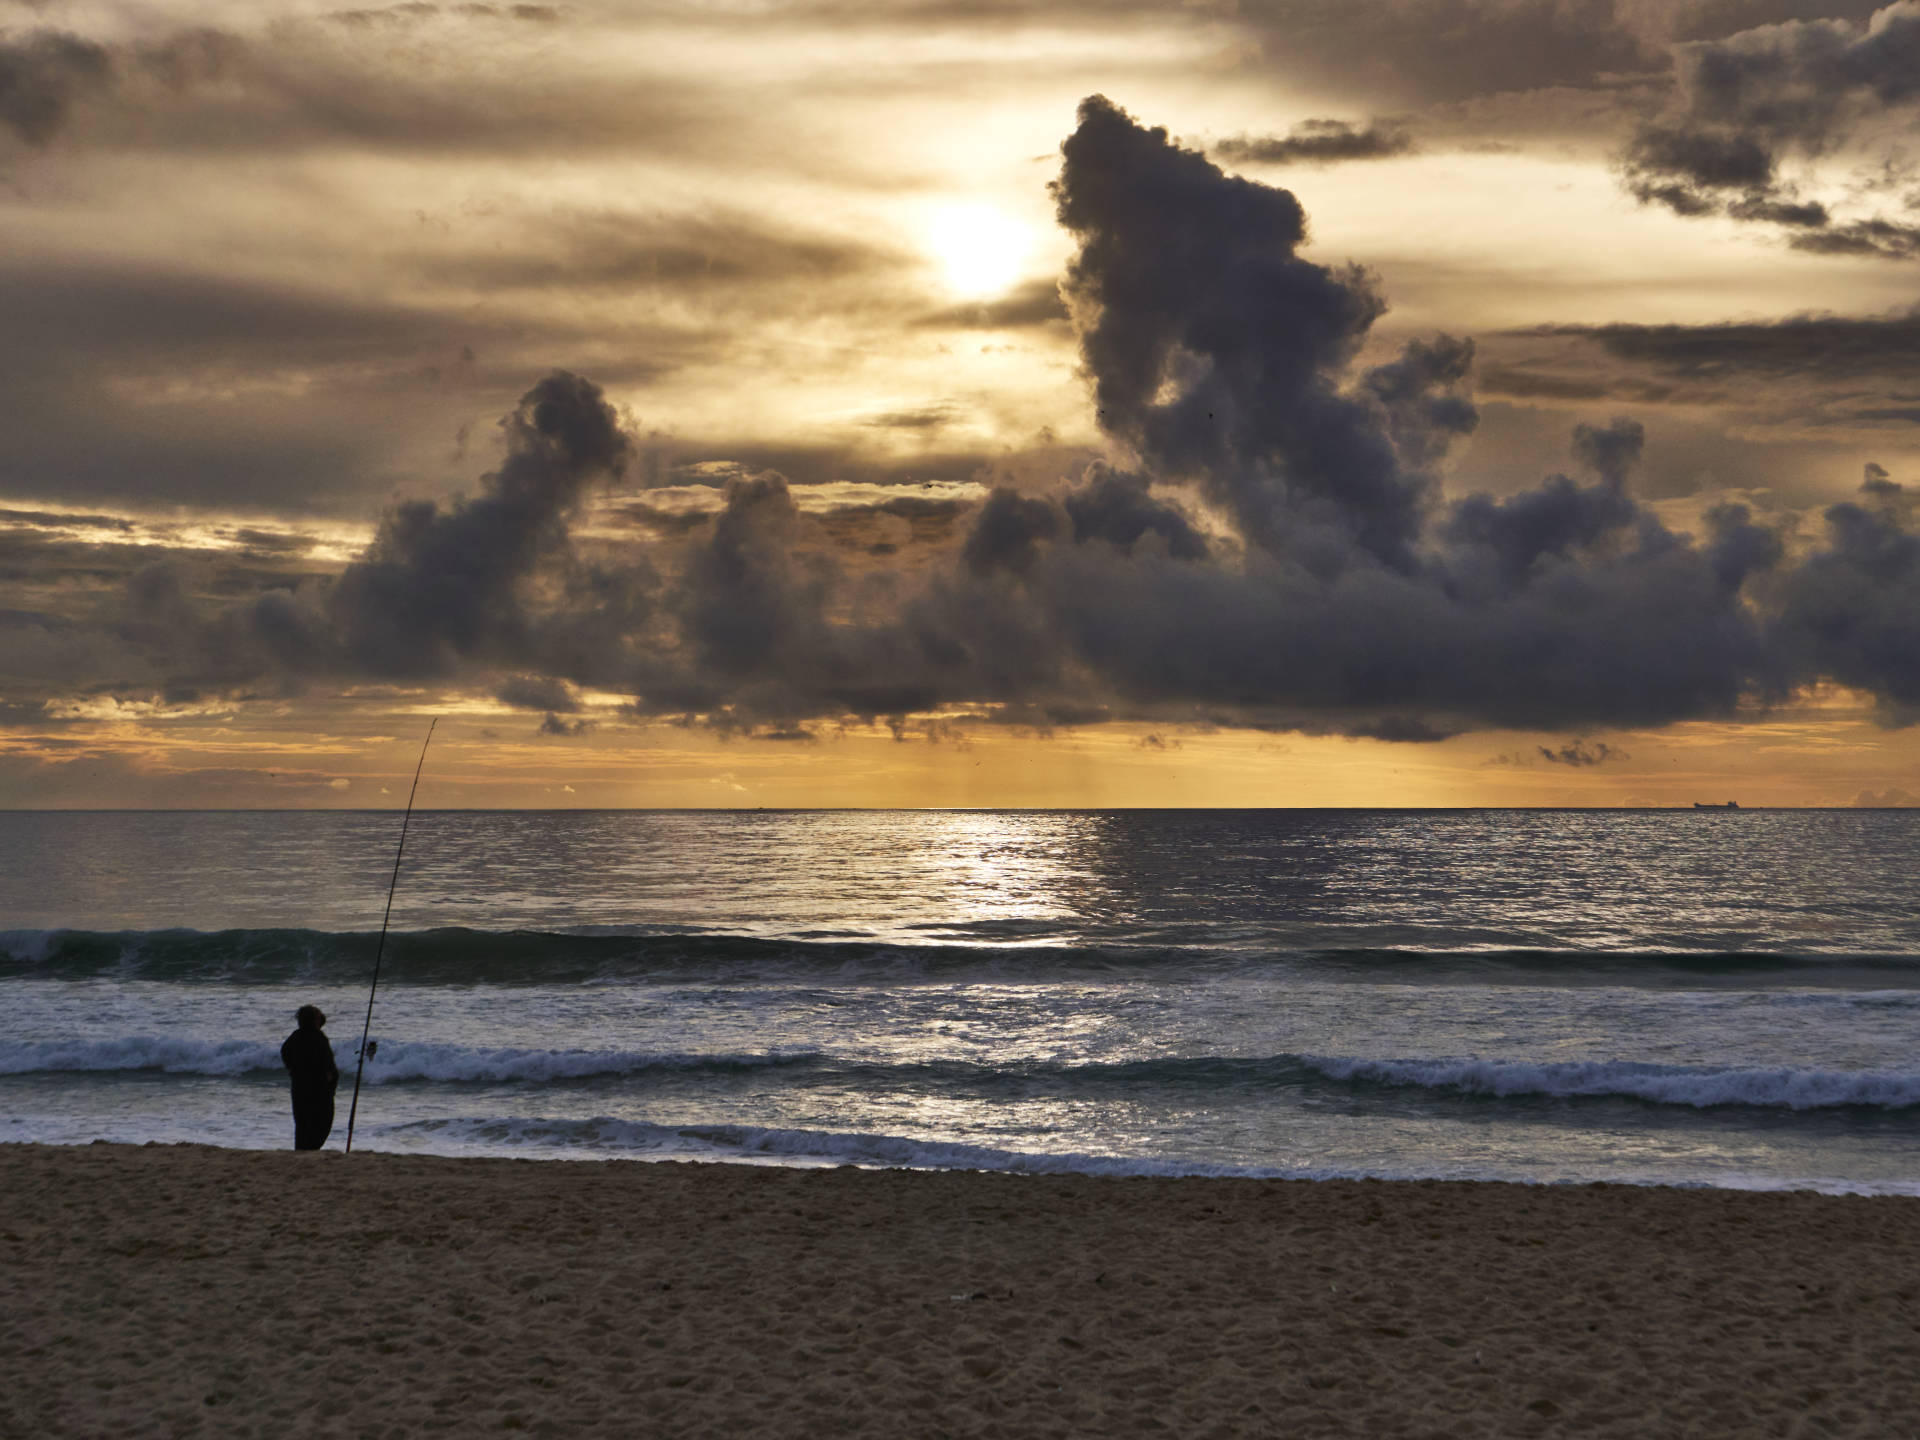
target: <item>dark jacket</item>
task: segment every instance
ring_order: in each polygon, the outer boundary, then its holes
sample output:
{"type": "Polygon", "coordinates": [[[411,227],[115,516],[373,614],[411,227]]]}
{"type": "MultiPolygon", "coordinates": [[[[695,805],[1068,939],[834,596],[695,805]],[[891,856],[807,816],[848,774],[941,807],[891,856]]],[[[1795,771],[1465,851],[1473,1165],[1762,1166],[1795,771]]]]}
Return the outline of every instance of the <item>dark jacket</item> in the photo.
{"type": "Polygon", "coordinates": [[[316,1028],[299,1028],[290,1035],[281,1048],[281,1058],[290,1075],[293,1092],[297,1096],[331,1097],[337,1086],[339,1077],[331,1044],[323,1030],[316,1028]]]}

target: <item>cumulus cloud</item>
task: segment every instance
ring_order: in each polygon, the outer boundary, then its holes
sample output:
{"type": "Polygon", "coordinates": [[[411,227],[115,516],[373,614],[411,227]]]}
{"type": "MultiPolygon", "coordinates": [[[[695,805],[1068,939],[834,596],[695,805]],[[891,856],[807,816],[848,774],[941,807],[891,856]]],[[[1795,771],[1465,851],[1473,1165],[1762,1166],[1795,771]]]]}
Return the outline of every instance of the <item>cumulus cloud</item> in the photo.
{"type": "MultiPolygon", "coordinates": [[[[1167,478],[1194,479],[1230,510],[1247,540],[1273,549],[1305,519],[1324,532],[1327,558],[1351,544],[1404,569],[1432,476],[1405,464],[1373,398],[1346,386],[1348,365],[1385,304],[1372,277],[1357,268],[1331,269],[1296,254],[1307,233],[1305,212],[1292,192],[1225,175],[1202,156],[1172,143],[1164,130],[1143,128],[1102,96],[1084,102],[1055,188],[1059,221],[1081,244],[1064,282],[1102,427],[1167,478]]],[[[1381,382],[1398,393],[1423,452],[1444,449],[1438,435],[1468,431],[1475,420],[1470,406],[1429,408],[1425,427],[1415,423],[1426,396],[1457,381],[1461,365],[1444,362],[1425,374],[1381,382]]]]}
{"type": "MultiPolygon", "coordinates": [[[[1517,492],[1444,499],[1437,478],[1450,446],[1474,428],[1472,345],[1441,335],[1369,367],[1358,356],[1386,302],[1373,276],[1303,256],[1306,212],[1292,193],[1231,175],[1096,96],[1067,140],[1053,198],[1077,248],[1063,285],[1109,458],[1046,481],[1003,479],[979,502],[894,495],[878,503],[806,509],[779,473],[730,474],[712,506],[616,554],[585,543],[577,521],[592,489],[621,475],[636,446],[597,385],[560,371],[533,386],[502,422],[507,457],[467,501],[401,503],[344,572],[218,605],[189,574],[161,568],[130,585],[119,641],[211,686],[224,666],[249,685],[361,680],[466,682],[541,715],[544,734],[576,733],[574,686],[626,692],[634,714],[801,742],[846,719],[951,725],[961,715],[1039,729],[1118,718],[1342,733],[1417,745],[1484,726],[1588,733],[1720,715],[1825,678],[1873,692],[1896,722],[1920,711],[1920,550],[1906,490],[1884,470],[1869,472],[1861,498],[1828,510],[1824,539],[1792,559],[1779,531],[1739,504],[1713,507],[1692,535],[1669,529],[1632,494],[1648,435],[1629,415],[1572,429],[1564,468],[1517,492]]],[[[1578,738],[1541,751],[1541,762],[1584,767],[1626,757],[1578,738]]]]}
{"type": "Polygon", "coordinates": [[[441,673],[454,655],[486,654],[495,644],[511,649],[532,623],[522,614],[518,582],[567,543],[566,522],[590,482],[616,475],[626,466],[630,443],[598,387],[575,376],[557,372],[536,386],[504,422],[508,460],[485,481],[482,496],[443,508],[422,500],[401,505],[385,522],[368,557],[345,572],[330,595],[330,609],[353,659],[373,673],[406,676],[441,673]]]}
{"type": "MultiPolygon", "coordinates": [[[[483,479],[481,495],[442,507],[431,501],[404,501],[385,519],[365,556],[344,571],[320,599],[274,590],[256,600],[245,616],[248,630],[280,663],[300,672],[335,672],[404,680],[446,677],[478,663],[525,669],[566,665],[565,637],[602,619],[595,599],[621,608],[620,623],[634,623],[623,586],[597,586],[598,577],[571,567],[567,523],[591,483],[619,475],[630,455],[630,441],[597,385],[558,371],[535,386],[502,422],[508,456],[500,468],[483,479]],[[536,574],[549,585],[562,584],[564,604],[553,606],[553,590],[536,591],[536,574]]],[[[530,682],[524,675],[503,686],[507,694],[524,694],[530,682]]]]}
{"type": "Polygon", "coordinates": [[[1859,499],[1832,506],[1825,512],[1826,544],[1782,578],[1782,605],[1775,623],[1775,643],[1804,672],[1811,671],[1876,695],[1889,719],[1906,724],[1920,717],[1920,535],[1912,531],[1913,497],[1878,465],[1870,467],[1859,499]]]}
{"type": "Polygon", "coordinates": [[[1786,227],[1796,248],[1825,253],[1853,253],[1908,259],[1920,253],[1920,226],[1882,215],[1838,221],[1825,204],[1801,198],[1782,169],[1790,160],[1818,158],[1856,138],[1877,122],[1908,116],[1920,95],[1920,0],[1894,0],[1861,24],[1841,19],[1794,20],[1675,47],[1676,89],[1666,110],[1641,126],[1622,156],[1628,188],[1644,203],[1660,204],[1684,216],[1718,215],[1786,227]]]}
{"type": "Polygon", "coordinates": [[[1208,545],[1184,511],[1152,495],[1149,479],[1143,475],[1112,470],[1097,464],[1088,471],[1081,484],[1063,499],[1075,541],[1082,543],[1099,539],[1130,553],[1135,545],[1152,536],[1174,559],[1199,560],[1208,554],[1208,545]]]}

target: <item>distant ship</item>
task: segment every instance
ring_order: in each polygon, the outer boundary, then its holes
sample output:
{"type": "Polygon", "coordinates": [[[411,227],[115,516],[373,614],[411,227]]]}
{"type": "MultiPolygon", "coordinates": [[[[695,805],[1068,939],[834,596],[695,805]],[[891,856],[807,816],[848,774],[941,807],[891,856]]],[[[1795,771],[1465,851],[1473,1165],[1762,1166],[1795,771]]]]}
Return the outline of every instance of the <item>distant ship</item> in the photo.
{"type": "Polygon", "coordinates": [[[1697,810],[1732,810],[1740,808],[1737,801],[1730,800],[1721,804],[1717,804],[1706,802],[1693,802],[1693,807],[1697,810]]]}

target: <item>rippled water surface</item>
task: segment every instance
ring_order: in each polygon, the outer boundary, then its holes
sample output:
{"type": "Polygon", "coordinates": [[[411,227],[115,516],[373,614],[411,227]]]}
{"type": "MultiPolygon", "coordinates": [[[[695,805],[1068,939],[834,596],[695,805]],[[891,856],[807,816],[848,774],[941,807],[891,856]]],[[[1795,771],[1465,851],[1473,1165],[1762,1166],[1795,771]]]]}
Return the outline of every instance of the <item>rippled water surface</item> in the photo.
{"type": "MultiPolygon", "coordinates": [[[[356,1145],[573,1157],[606,1153],[1067,1169],[1452,1175],[1920,1189],[1920,831],[1912,812],[711,812],[427,813],[413,817],[356,1145]]],[[[0,814],[0,1110],[10,1139],[201,1138],[254,1146],[289,1142],[276,1049],[296,1003],[319,1002],[350,1071],[399,822],[395,814],[0,814]]]]}
{"type": "MultiPolygon", "coordinates": [[[[568,931],[684,927],[788,938],[1048,938],[1071,944],[1199,941],[1245,947],[1353,946],[1785,949],[1847,953],[1920,953],[1915,811],[1595,812],[1150,811],[1146,812],[436,812],[415,816],[395,926],[568,931]]],[[[364,929],[378,924],[399,819],[388,813],[39,814],[0,815],[0,909],[10,927],[364,929]]]]}

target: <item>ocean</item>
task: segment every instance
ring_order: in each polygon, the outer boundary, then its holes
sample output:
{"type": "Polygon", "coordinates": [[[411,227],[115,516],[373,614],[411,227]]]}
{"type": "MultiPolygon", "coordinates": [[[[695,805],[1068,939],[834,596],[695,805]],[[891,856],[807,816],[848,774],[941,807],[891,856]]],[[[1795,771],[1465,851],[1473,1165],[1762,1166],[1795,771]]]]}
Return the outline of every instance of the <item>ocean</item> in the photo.
{"type": "MultiPolygon", "coordinates": [[[[1429,1177],[1920,1193],[1920,812],[1890,811],[1204,811],[427,812],[412,817],[355,1126],[355,1148],[557,1159],[624,1157],[1124,1174],[1429,1177]]],[[[290,1146],[293,1126],[278,1050],[301,1003],[321,1005],[344,1077],[330,1149],[342,1146],[368,985],[401,816],[396,812],[12,813],[0,820],[0,1140],[290,1146]]]]}

